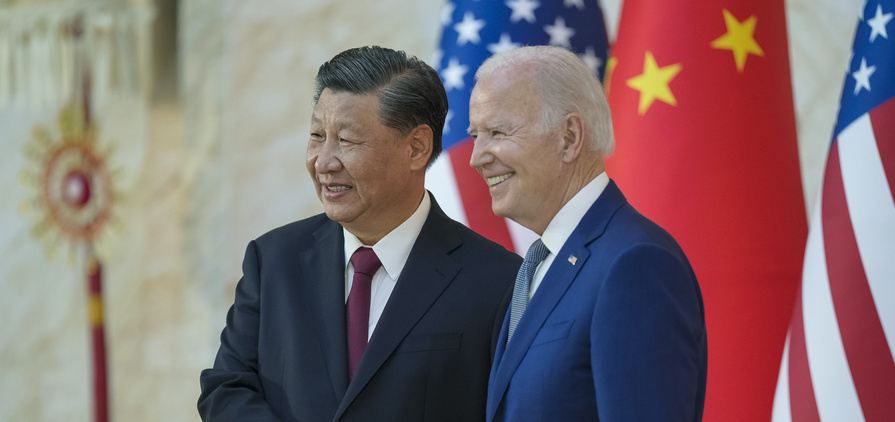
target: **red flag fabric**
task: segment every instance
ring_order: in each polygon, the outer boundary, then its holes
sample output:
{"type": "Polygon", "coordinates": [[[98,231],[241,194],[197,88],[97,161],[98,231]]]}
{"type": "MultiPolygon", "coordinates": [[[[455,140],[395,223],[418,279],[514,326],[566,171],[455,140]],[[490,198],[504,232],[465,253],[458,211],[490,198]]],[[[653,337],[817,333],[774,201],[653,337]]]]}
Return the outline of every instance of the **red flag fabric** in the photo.
{"type": "Polygon", "coordinates": [[[729,0],[670,2],[662,0],[625,0],[607,85],[617,141],[615,155],[607,161],[608,171],[634,207],[669,231],[680,243],[694,267],[704,297],[709,348],[709,363],[704,421],[758,421],[770,419],[778,370],[800,277],[807,228],[799,166],[783,0],[729,0]]]}

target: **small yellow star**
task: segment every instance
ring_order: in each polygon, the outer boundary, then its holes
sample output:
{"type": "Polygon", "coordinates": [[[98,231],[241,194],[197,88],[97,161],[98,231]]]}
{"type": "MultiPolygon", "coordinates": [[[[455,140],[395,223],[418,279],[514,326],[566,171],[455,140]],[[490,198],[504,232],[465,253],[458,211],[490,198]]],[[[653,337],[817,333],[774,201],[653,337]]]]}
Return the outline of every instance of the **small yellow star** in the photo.
{"type": "Polygon", "coordinates": [[[756,41],[753,36],[757,21],[755,15],[751,16],[741,23],[725,8],[723,12],[725,22],[727,29],[727,33],[711,42],[711,47],[718,49],[727,49],[733,52],[734,58],[738,72],[743,72],[748,53],[763,57],[763,51],[756,41]]]}
{"type": "Polygon", "coordinates": [[[657,99],[676,107],[676,100],[668,85],[673,78],[681,71],[682,67],[681,63],[666,66],[659,68],[651,51],[646,51],[644,65],[642,74],[627,80],[627,86],[640,91],[640,96],[638,110],[639,115],[644,115],[655,100],[657,99]]]}

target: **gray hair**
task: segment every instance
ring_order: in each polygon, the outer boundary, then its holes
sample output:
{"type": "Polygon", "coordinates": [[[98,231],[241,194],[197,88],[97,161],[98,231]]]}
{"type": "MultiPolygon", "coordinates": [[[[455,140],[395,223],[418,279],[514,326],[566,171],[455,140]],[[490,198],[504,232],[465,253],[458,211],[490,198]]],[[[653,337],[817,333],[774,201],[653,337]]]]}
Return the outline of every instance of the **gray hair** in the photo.
{"type": "Polygon", "coordinates": [[[376,94],[380,102],[380,120],[382,124],[405,134],[421,124],[427,124],[433,131],[433,143],[432,152],[428,162],[429,167],[442,151],[442,134],[448,107],[446,92],[436,71],[426,63],[413,56],[408,57],[405,52],[377,46],[366,46],[343,51],[321,66],[315,79],[316,91],[313,99],[315,107],[323,90],[329,89],[335,92],[348,92],[354,94],[376,94]]]}
{"type": "Polygon", "coordinates": [[[546,130],[559,124],[566,115],[573,112],[581,114],[587,128],[589,149],[598,153],[604,157],[609,157],[614,149],[614,139],[610,108],[602,85],[591,69],[575,54],[564,48],[552,46],[527,46],[503,52],[490,57],[480,66],[475,75],[477,81],[503,68],[523,68],[532,72],[533,82],[542,101],[540,123],[546,130]]]}

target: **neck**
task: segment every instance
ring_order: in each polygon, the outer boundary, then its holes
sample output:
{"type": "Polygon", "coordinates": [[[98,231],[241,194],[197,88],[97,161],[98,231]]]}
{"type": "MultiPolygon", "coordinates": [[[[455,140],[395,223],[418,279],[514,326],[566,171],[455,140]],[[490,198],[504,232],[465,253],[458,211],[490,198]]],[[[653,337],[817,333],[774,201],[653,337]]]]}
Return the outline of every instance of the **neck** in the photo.
{"type": "Polygon", "coordinates": [[[572,168],[565,189],[551,212],[545,214],[543,219],[537,223],[530,226],[523,225],[530,229],[541,237],[549,224],[558,212],[579,192],[588,184],[605,171],[605,164],[601,156],[596,158],[591,160],[586,166],[580,165],[584,161],[577,161],[577,165],[572,168]]]}
{"type": "Polygon", "coordinates": [[[383,218],[374,222],[367,227],[363,227],[349,223],[344,223],[343,226],[346,230],[356,236],[364,245],[373,246],[392,231],[406,221],[418,208],[425,194],[425,188],[421,185],[418,189],[414,188],[411,193],[404,196],[399,203],[390,204],[390,209],[387,213],[383,213],[383,218]]]}

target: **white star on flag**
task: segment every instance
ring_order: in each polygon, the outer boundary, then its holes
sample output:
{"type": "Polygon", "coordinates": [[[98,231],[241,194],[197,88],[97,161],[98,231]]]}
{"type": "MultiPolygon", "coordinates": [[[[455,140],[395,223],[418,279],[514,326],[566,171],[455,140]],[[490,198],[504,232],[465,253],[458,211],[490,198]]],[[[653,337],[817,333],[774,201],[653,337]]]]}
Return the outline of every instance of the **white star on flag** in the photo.
{"type": "Polygon", "coordinates": [[[441,48],[437,48],[433,53],[431,57],[430,62],[428,62],[433,68],[437,69],[440,64],[444,54],[443,50],[441,48]]]}
{"type": "Polygon", "coordinates": [[[444,79],[444,85],[447,92],[453,89],[463,89],[465,86],[463,79],[468,70],[468,66],[462,65],[458,62],[457,58],[451,58],[447,67],[441,72],[444,79]]]}
{"type": "Polygon", "coordinates": [[[512,11],[510,18],[510,22],[515,23],[523,19],[524,19],[530,23],[536,23],[535,11],[540,5],[539,1],[531,0],[510,0],[505,3],[512,11]]]}
{"type": "Polygon", "coordinates": [[[562,46],[562,47],[571,48],[571,38],[575,35],[575,30],[566,26],[564,19],[561,17],[557,17],[554,24],[545,26],[544,29],[550,36],[549,45],[562,46]]]}
{"type": "Polygon", "coordinates": [[[568,8],[572,7],[573,6],[580,10],[584,10],[585,6],[583,0],[564,0],[564,6],[568,8]]]}
{"type": "Polygon", "coordinates": [[[446,115],[444,127],[442,133],[446,134],[450,133],[450,123],[452,119],[454,116],[453,110],[449,110],[446,115]]]}
{"type": "Polygon", "coordinates": [[[876,66],[867,66],[866,59],[862,58],[861,64],[859,70],[855,71],[852,75],[855,79],[856,83],[854,91],[854,95],[857,95],[860,91],[862,87],[866,89],[869,93],[871,90],[869,79],[872,74],[876,71],[876,66]]]}
{"type": "Polygon", "coordinates": [[[875,16],[867,21],[867,24],[871,27],[870,42],[873,42],[879,34],[880,35],[887,40],[887,31],[886,26],[893,17],[893,13],[883,14],[881,5],[878,5],[875,16]]]}
{"type": "Polygon", "coordinates": [[[448,2],[442,7],[441,14],[441,21],[442,27],[446,27],[448,25],[452,22],[452,16],[457,6],[452,2],[448,2]]]}
{"type": "Polygon", "coordinates": [[[584,54],[579,56],[588,66],[590,69],[596,73],[602,64],[602,59],[596,55],[594,49],[591,47],[587,47],[584,54]]]}
{"type": "Polygon", "coordinates": [[[523,46],[519,43],[514,43],[508,34],[502,32],[498,43],[487,44],[487,50],[493,54],[497,54],[501,52],[506,51],[512,50],[523,46]]]}
{"type": "Polygon", "coordinates": [[[464,14],[463,21],[454,25],[454,28],[458,34],[457,45],[463,45],[469,42],[476,44],[480,43],[479,31],[485,26],[485,20],[476,20],[474,16],[470,11],[464,14]]]}

